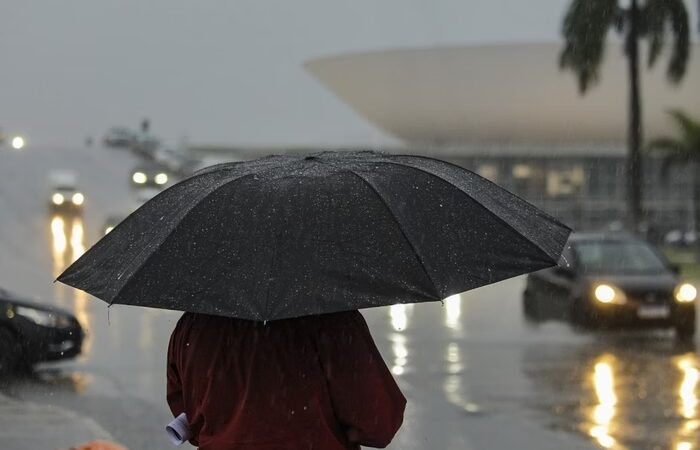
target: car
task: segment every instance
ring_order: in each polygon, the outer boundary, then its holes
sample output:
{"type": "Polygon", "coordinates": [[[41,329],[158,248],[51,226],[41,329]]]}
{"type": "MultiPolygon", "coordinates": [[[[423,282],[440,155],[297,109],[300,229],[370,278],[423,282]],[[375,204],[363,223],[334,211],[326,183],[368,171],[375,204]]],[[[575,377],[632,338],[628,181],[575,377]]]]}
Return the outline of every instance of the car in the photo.
{"type": "Polygon", "coordinates": [[[72,171],[52,171],[49,175],[50,193],[49,204],[49,208],[52,212],[59,213],[77,213],[82,212],[85,201],[85,195],[77,188],[77,177],[72,171]]]}
{"type": "Polygon", "coordinates": [[[684,234],[682,230],[675,229],[666,233],[664,237],[664,243],[671,246],[681,246],[685,245],[684,238],[684,234]]]}
{"type": "Polygon", "coordinates": [[[160,140],[147,132],[143,132],[134,134],[134,140],[132,144],[131,149],[134,153],[148,159],[153,159],[155,151],[160,147],[160,140]]]}
{"type": "Polygon", "coordinates": [[[106,147],[117,148],[128,148],[132,146],[136,139],[136,133],[124,127],[113,127],[103,136],[103,143],[106,147]]]}
{"type": "Polygon", "coordinates": [[[674,328],[679,339],[686,340],[692,338],[695,333],[696,302],[697,290],[693,284],[681,281],[678,268],[668,262],[658,250],[646,241],[626,234],[589,233],[572,235],[563,252],[558,266],[528,275],[522,299],[524,315],[531,321],[538,322],[554,319],[565,320],[586,328],[605,328],[612,329],[633,327],[654,328],[674,328]]]}
{"type": "Polygon", "coordinates": [[[0,287],[0,373],[7,373],[22,367],[29,367],[39,362],[53,361],[72,358],[80,354],[85,333],[75,316],[61,309],[23,299],[0,287]]]}
{"type": "Polygon", "coordinates": [[[159,164],[145,164],[135,167],[131,172],[131,187],[137,189],[141,189],[146,187],[155,188],[159,190],[163,189],[171,180],[171,176],[168,169],[159,164]]]}

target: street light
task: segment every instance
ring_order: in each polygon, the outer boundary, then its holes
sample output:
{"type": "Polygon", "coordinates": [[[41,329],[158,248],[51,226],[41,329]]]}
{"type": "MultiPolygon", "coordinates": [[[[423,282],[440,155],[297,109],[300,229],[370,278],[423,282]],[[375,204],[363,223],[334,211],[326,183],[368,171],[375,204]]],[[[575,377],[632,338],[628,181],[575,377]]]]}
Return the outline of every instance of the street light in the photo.
{"type": "Polygon", "coordinates": [[[24,148],[25,144],[26,144],[24,138],[20,136],[15,136],[12,140],[11,142],[12,148],[16,150],[20,150],[24,148]]]}

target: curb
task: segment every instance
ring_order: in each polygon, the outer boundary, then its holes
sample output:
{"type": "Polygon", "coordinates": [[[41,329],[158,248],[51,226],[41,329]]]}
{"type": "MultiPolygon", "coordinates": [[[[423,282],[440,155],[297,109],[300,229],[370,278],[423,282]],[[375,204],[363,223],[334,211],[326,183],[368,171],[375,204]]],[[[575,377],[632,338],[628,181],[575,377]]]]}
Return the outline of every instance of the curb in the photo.
{"type": "Polygon", "coordinates": [[[94,439],[114,440],[112,436],[93,419],[81,416],[71,411],[51,405],[44,405],[16,400],[0,394],[0,440],[3,448],[22,450],[53,449],[66,449],[94,439]]]}

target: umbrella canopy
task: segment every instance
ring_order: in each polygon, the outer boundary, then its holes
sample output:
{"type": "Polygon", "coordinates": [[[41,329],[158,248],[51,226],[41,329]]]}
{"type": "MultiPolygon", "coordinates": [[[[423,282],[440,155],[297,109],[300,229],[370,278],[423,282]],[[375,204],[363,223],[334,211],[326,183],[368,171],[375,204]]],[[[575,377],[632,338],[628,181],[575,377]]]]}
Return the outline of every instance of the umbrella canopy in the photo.
{"type": "Polygon", "coordinates": [[[556,264],[571,230],[537,208],[496,185],[463,168],[433,158],[365,152],[326,152],[308,156],[272,156],[252,161],[217,165],[199,172],[159,194],[128,217],[60,275],[58,280],[113,304],[126,304],[195,312],[263,321],[402,303],[431,301],[556,264]]]}

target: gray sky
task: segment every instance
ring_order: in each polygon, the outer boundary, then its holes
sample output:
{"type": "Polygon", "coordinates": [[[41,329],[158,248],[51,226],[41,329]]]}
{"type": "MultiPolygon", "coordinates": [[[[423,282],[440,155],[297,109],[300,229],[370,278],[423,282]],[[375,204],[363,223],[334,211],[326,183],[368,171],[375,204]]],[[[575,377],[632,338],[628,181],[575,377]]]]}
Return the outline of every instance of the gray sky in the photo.
{"type": "Polygon", "coordinates": [[[183,135],[198,143],[277,144],[338,144],[387,142],[388,138],[363,120],[302,69],[303,62],[316,57],[345,52],[402,47],[473,43],[548,41],[558,39],[560,19],[570,0],[350,0],[245,0],[198,1],[186,0],[74,0],[56,1],[45,0],[1,1],[0,51],[3,60],[0,88],[0,126],[8,133],[25,133],[34,145],[81,145],[86,135],[98,137],[112,125],[136,125],[143,116],[151,117],[155,133],[174,143],[183,135]]]}

